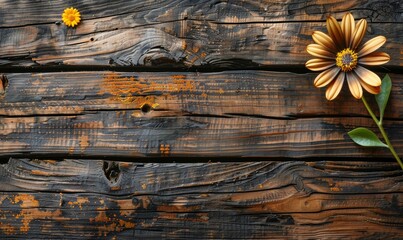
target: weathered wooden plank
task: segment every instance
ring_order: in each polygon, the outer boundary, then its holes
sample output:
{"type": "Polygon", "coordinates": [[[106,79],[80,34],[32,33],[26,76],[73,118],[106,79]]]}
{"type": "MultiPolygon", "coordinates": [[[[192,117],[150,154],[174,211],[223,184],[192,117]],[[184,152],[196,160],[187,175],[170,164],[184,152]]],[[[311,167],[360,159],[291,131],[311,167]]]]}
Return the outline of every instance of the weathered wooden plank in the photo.
{"type": "MultiPolygon", "coordinates": [[[[249,22],[296,21],[326,20],[326,16],[331,13],[340,19],[346,10],[351,12],[358,18],[367,18],[372,22],[403,22],[403,16],[401,15],[402,5],[397,0],[383,1],[367,1],[353,0],[349,1],[341,0],[326,1],[314,0],[308,2],[300,0],[273,1],[269,0],[255,1],[251,0],[237,1],[186,0],[151,1],[131,0],[133,1],[117,0],[112,2],[104,0],[68,3],[60,0],[49,1],[36,1],[22,0],[14,1],[0,0],[1,7],[0,12],[1,18],[0,27],[12,27],[36,24],[54,23],[61,20],[61,14],[65,8],[72,6],[79,9],[84,20],[89,21],[99,19],[114,20],[114,16],[130,16],[132,20],[127,19],[122,24],[132,23],[136,21],[144,25],[149,24],[190,19],[224,22],[231,22],[235,20],[242,23],[249,22]],[[13,18],[12,14],[22,17],[13,18]]],[[[108,25],[108,21],[104,21],[104,27],[113,27],[108,25]]],[[[125,25],[116,25],[120,27],[125,25]]]]}
{"type": "Polygon", "coordinates": [[[185,238],[210,239],[249,239],[332,238],[398,239],[402,235],[403,179],[398,165],[393,162],[336,162],[328,161],[306,162],[299,161],[287,162],[251,162],[239,163],[149,164],[79,160],[47,160],[12,159],[6,164],[0,165],[0,231],[4,239],[53,236],[74,239],[107,237],[132,238],[181,239],[185,238]]]}
{"type": "MultiPolygon", "coordinates": [[[[220,73],[145,73],[87,72],[67,73],[7,74],[8,84],[0,102],[0,134],[0,155],[5,156],[20,154],[63,154],[91,156],[113,156],[117,154],[124,156],[207,156],[211,157],[234,156],[307,157],[330,156],[334,157],[351,156],[368,156],[391,157],[387,151],[363,149],[354,145],[346,136],[346,132],[358,126],[375,128],[361,102],[354,99],[347,90],[335,101],[327,102],[324,97],[324,91],[312,87],[312,80],[316,74],[297,74],[261,71],[229,71],[220,73]]],[[[403,110],[402,87],[401,75],[391,74],[394,81],[393,92],[386,117],[395,120],[384,123],[400,154],[403,110]]]]}
{"type": "Polygon", "coordinates": [[[402,14],[402,5],[397,1],[382,2],[370,1],[331,1],[331,3],[298,1],[232,1],[228,2],[216,1],[166,1],[155,4],[142,1],[115,1],[112,6],[109,1],[85,2],[75,4],[83,14],[83,22],[75,29],[70,29],[62,24],[54,24],[60,21],[60,14],[67,5],[60,1],[45,2],[19,1],[17,9],[15,3],[3,0],[0,15],[0,65],[15,66],[31,66],[47,64],[79,65],[126,66],[138,65],[143,66],[158,66],[166,64],[179,67],[204,66],[229,67],[251,67],[288,64],[303,64],[308,58],[305,49],[306,45],[312,42],[310,35],[314,30],[325,30],[324,21],[327,15],[332,14],[339,18],[348,10],[353,12],[357,18],[367,18],[370,23],[366,39],[378,35],[388,36],[388,41],[384,48],[393,57],[388,66],[402,66],[401,57],[402,48],[400,41],[403,35],[402,14]],[[26,17],[15,18],[21,10],[26,17]]]}
{"type": "MultiPolygon", "coordinates": [[[[359,117],[345,118],[340,117],[330,118],[275,119],[254,117],[238,117],[179,116],[168,113],[165,117],[163,112],[157,117],[142,116],[140,111],[128,110],[126,111],[102,111],[80,115],[54,116],[7,117],[0,119],[0,135],[1,139],[0,156],[13,156],[23,154],[46,154],[46,156],[87,156],[94,157],[99,156],[152,157],[186,157],[190,156],[199,157],[291,157],[295,158],[324,156],[331,157],[392,157],[386,149],[370,149],[357,146],[348,138],[347,131],[351,130],[357,126],[366,127],[376,130],[372,119],[359,117]]],[[[401,121],[386,121],[385,126],[399,155],[403,153],[403,146],[401,121]]]]}
{"type": "MultiPolygon", "coordinates": [[[[285,72],[253,71],[227,71],[210,73],[184,72],[91,72],[47,73],[27,73],[5,74],[7,81],[4,93],[0,95],[0,116],[24,116],[68,114],[75,115],[103,111],[135,110],[137,117],[143,116],[148,118],[165,116],[202,115],[209,115],[221,117],[232,117],[237,115],[287,119],[326,116],[342,117],[347,116],[368,116],[365,108],[361,102],[352,97],[346,85],[339,97],[334,101],[328,102],[324,96],[325,89],[316,89],[313,85],[313,80],[318,73],[306,74],[300,74],[285,72]]],[[[403,119],[403,74],[389,74],[393,80],[392,94],[385,118],[403,119]]],[[[378,73],[382,78],[385,73],[378,73]]]]}

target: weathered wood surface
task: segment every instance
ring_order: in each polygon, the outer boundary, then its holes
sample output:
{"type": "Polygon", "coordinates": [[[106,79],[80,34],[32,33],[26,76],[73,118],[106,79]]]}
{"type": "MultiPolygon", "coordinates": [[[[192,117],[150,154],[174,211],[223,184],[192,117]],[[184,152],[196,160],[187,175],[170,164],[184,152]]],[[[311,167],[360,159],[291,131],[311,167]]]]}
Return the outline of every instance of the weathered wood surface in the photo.
{"type": "Polygon", "coordinates": [[[312,84],[316,73],[308,73],[303,65],[310,57],[305,51],[306,44],[312,43],[311,34],[315,29],[325,31],[325,19],[330,14],[339,19],[349,10],[357,19],[366,18],[369,24],[365,39],[384,34],[388,40],[382,49],[393,57],[388,64],[376,69],[381,76],[388,72],[393,80],[393,90],[384,125],[399,155],[403,157],[403,86],[402,71],[403,5],[397,0],[378,1],[342,0],[231,1],[193,0],[144,1],[140,0],[59,1],[0,0],[0,193],[0,239],[7,239],[106,239],[400,239],[403,234],[403,174],[386,149],[369,149],[357,146],[348,138],[346,132],[360,125],[377,131],[361,102],[354,100],[346,87],[336,101],[325,101],[324,89],[315,89],[312,84]],[[60,22],[62,10],[71,6],[78,8],[84,19],[76,29],[68,28],[60,22]]]}
{"type": "Polygon", "coordinates": [[[293,64],[302,64],[307,60],[306,45],[312,42],[311,35],[314,30],[325,30],[324,22],[329,13],[340,19],[346,11],[351,11],[357,19],[365,18],[370,22],[366,39],[379,35],[387,36],[388,40],[385,46],[392,59],[387,66],[402,66],[402,48],[401,41],[403,34],[402,4],[398,1],[325,1],[306,1],[294,0],[273,2],[269,0],[263,1],[210,1],[177,0],[156,2],[152,1],[95,1],[75,2],[74,6],[82,12],[83,22],[74,30],[60,23],[60,16],[64,8],[71,6],[64,1],[31,1],[27,0],[11,1],[2,0],[0,12],[0,66],[24,66],[51,65],[153,66],[166,65],[180,67],[202,66],[232,68],[238,68],[293,64]]]}
{"type": "MultiPolygon", "coordinates": [[[[287,119],[324,117],[367,117],[368,115],[362,103],[351,96],[346,83],[339,97],[334,101],[327,101],[325,97],[325,89],[318,89],[313,86],[313,81],[318,73],[300,74],[288,72],[252,71],[239,71],[230,71],[206,73],[192,72],[87,72],[25,73],[3,74],[7,79],[4,90],[0,95],[0,116],[9,117],[58,115],[56,114],[75,115],[109,111],[135,110],[139,112],[135,117],[157,117],[177,115],[207,115],[219,117],[227,117],[243,115],[253,117],[287,119]]],[[[387,119],[403,119],[403,75],[388,73],[393,80],[392,94],[386,114],[387,119]]],[[[385,72],[378,75],[384,76],[385,72]]]]}
{"type": "MultiPolygon", "coordinates": [[[[260,71],[233,71],[218,73],[133,73],[99,72],[16,74],[7,75],[8,85],[0,103],[0,133],[1,139],[0,156],[27,154],[102,156],[112,156],[117,154],[128,157],[135,156],[150,157],[170,156],[219,157],[225,156],[238,157],[310,157],[340,157],[344,156],[389,157],[390,152],[380,149],[370,150],[354,145],[345,133],[358,125],[374,129],[374,125],[360,102],[349,96],[348,89],[340,99],[330,103],[326,102],[323,91],[313,88],[312,83],[315,74],[297,74],[260,71]]],[[[401,126],[403,100],[401,75],[392,75],[396,81],[392,98],[385,125],[399,153],[403,153],[403,130],[401,126]]]]}
{"type": "Polygon", "coordinates": [[[395,162],[335,162],[329,161],[307,162],[298,161],[288,162],[269,162],[170,164],[114,162],[79,160],[44,160],[11,159],[7,164],[0,165],[0,230],[4,239],[26,238],[30,236],[77,239],[87,238],[132,239],[181,239],[185,238],[208,239],[350,239],[399,239],[403,234],[403,177],[395,162]]]}

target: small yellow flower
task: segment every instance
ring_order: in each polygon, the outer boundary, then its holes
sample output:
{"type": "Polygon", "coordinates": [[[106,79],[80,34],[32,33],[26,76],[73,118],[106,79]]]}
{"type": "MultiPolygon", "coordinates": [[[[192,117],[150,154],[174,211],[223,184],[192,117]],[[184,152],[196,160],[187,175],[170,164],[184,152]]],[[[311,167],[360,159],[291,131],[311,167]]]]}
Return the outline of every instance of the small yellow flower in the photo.
{"type": "Polygon", "coordinates": [[[62,19],[65,24],[70,27],[73,27],[77,25],[80,21],[81,20],[79,11],[76,9],[72,7],[65,9],[62,15],[62,19]]]}
{"type": "Polygon", "coordinates": [[[315,87],[321,87],[328,86],[326,93],[326,98],[333,101],[338,95],[346,78],[351,93],[355,98],[360,99],[363,93],[362,87],[371,94],[378,94],[380,90],[381,80],[378,75],[359,65],[367,65],[371,66],[385,64],[390,60],[390,56],[383,52],[374,52],[378,49],[386,42],[386,38],[383,36],[374,37],[363,44],[361,42],[365,34],[367,26],[367,21],[363,18],[356,24],[351,13],[344,15],[340,25],[334,17],[328,17],[326,24],[329,35],[319,31],[315,31],[312,36],[315,43],[307,46],[307,52],[317,58],[307,61],[305,65],[309,69],[313,71],[324,71],[315,78],[314,83],[315,87]]]}

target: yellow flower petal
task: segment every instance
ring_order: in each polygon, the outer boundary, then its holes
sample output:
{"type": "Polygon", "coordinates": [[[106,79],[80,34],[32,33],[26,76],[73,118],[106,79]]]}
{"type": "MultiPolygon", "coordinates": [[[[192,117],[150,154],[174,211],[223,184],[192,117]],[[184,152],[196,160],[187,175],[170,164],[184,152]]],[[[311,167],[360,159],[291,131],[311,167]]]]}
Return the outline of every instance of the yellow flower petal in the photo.
{"type": "Polygon", "coordinates": [[[378,49],[386,42],[386,38],[383,36],[378,36],[369,40],[362,46],[358,52],[358,57],[366,56],[367,55],[371,53],[376,51],[378,49]]]}
{"type": "Polygon", "coordinates": [[[369,54],[359,59],[358,63],[365,65],[370,65],[372,66],[377,65],[381,65],[386,63],[389,62],[390,58],[390,57],[387,53],[381,52],[375,52],[370,54],[369,54]]]}
{"type": "Polygon", "coordinates": [[[333,80],[334,80],[337,75],[340,71],[340,68],[336,67],[333,67],[321,73],[315,78],[314,82],[314,86],[319,87],[317,88],[323,87],[327,85],[333,80]]]}
{"type": "Polygon", "coordinates": [[[316,57],[328,59],[335,59],[335,54],[334,54],[330,52],[325,48],[318,44],[309,44],[306,49],[308,53],[316,57]]]}
{"type": "Polygon", "coordinates": [[[372,86],[376,87],[381,85],[381,80],[378,75],[367,69],[363,67],[359,66],[357,66],[354,70],[355,74],[359,77],[358,78],[367,84],[371,86],[372,86]]]}
{"type": "Polygon", "coordinates": [[[364,89],[368,92],[372,94],[379,94],[381,90],[381,87],[379,86],[375,86],[367,85],[365,82],[361,81],[360,82],[360,83],[364,89]]]}
{"type": "Polygon", "coordinates": [[[348,47],[350,46],[354,31],[355,28],[355,24],[353,15],[350,13],[344,15],[341,24],[341,28],[345,38],[345,46],[348,47]]]}
{"type": "Polygon", "coordinates": [[[337,46],[342,49],[345,48],[344,39],[344,37],[341,29],[339,24],[335,18],[331,16],[329,17],[328,17],[326,22],[327,26],[327,29],[331,38],[332,38],[337,46]]]}
{"type": "Polygon", "coordinates": [[[344,82],[345,77],[345,73],[343,72],[341,72],[337,77],[328,87],[326,91],[326,97],[329,101],[334,99],[337,97],[341,90],[344,82]]]}
{"type": "Polygon", "coordinates": [[[316,71],[322,71],[327,69],[335,65],[335,61],[334,60],[316,59],[311,59],[307,61],[305,65],[309,70],[316,71]]]}
{"type": "Polygon", "coordinates": [[[361,99],[362,97],[363,92],[362,87],[359,80],[355,75],[353,72],[348,72],[346,75],[347,80],[350,91],[353,96],[357,99],[361,99]]]}
{"type": "Polygon", "coordinates": [[[357,46],[358,47],[362,40],[365,35],[366,30],[367,26],[367,22],[365,19],[361,19],[357,24],[353,33],[351,45],[350,45],[352,50],[356,50],[357,46]]]}
{"type": "Polygon", "coordinates": [[[330,51],[334,53],[338,52],[335,44],[331,37],[324,33],[319,31],[315,31],[312,35],[312,37],[315,42],[316,43],[326,48],[330,51]]]}

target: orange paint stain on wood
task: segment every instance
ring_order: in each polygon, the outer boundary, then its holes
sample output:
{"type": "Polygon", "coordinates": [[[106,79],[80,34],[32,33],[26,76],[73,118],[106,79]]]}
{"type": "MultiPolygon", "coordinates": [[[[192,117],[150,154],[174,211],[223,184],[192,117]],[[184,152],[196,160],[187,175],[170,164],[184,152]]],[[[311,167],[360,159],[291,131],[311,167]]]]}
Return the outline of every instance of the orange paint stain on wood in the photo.
{"type": "Polygon", "coordinates": [[[154,108],[159,105],[157,100],[160,98],[164,98],[171,97],[172,94],[186,92],[195,92],[197,89],[197,85],[194,80],[188,80],[185,75],[172,75],[170,80],[160,81],[150,81],[140,77],[136,77],[132,76],[128,77],[123,76],[117,73],[106,73],[103,78],[103,83],[99,94],[111,94],[110,100],[120,102],[126,104],[135,104],[136,107],[140,108],[146,104],[148,104],[154,108]],[[156,92],[158,92],[158,96],[152,95],[156,92]]]}
{"type": "Polygon", "coordinates": [[[16,233],[16,228],[10,224],[1,224],[0,222],[0,229],[4,234],[8,235],[12,235],[16,233]]]}
{"type": "Polygon", "coordinates": [[[61,220],[71,220],[62,216],[62,213],[60,209],[53,211],[41,211],[39,208],[40,205],[38,200],[36,200],[34,196],[29,194],[20,194],[15,196],[12,200],[12,204],[19,204],[22,209],[19,213],[15,215],[15,219],[21,219],[21,225],[19,229],[19,233],[27,234],[30,229],[30,223],[34,220],[46,219],[61,220]]]}
{"type": "Polygon", "coordinates": [[[116,201],[117,204],[119,208],[120,215],[125,217],[130,216],[136,212],[136,210],[140,205],[139,203],[135,204],[132,199],[123,199],[125,200],[120,200],[116,201]]]}
{"type": "Polygon", "coordinates": [[[69,148],[68,151],[69,154],[73,154],[75,149],[73,146],[69,148]]]}
{"type": "Polygon", "coordinates": [[[172,75],[173,85],[173,91],[180,92],[186,92],[184,91],[192,92],[196,91],[196,85],[194,81],[192,80],[187,80],[185,75],[172,75]]]}
{"type": "Polygon", "coordinates": [[[208,214],[209,213],[198,213],[194,215],[197,216],[192,218],[185,216],[180,215],[183,213],[178,214],[176,213],[170,213],[164,212],[159,214],[158,219],[163,219],[179,221],[194,222],[203,222],[207,223],[209,219],[208,214]]]}
{"type": "Polygon", "coordinates": [[[159,150],[162,156],[169,156],[170,152],[171,152],[171,148],[169,144],[160,144],[160,146],[159,150]]]}
{"type": "Polygon", "coordinates": [[[89,137],[84,135],[80,137],[79,142],[80,147],[81,151],[84,151],[89,145],[89,137]]]}
{"type": "Polygon", "coordinates": [[[27,194],[19,194],[14,197],[13,203],[16,204],[20,203],[20,206],[23,208],[32,208],[39,207],[39,201],[36,200],[33,195],[27,194]]]}
{"type": "Polygon", "coordinates": [[[109,233],[114,232],[121,232],[121,231],[133,228],[136,226],[135,223],[126,220],[120,219],[118,215],[111,216],[107,216],[107,212],[108,208],[106,206],[98,208],[97,207],[98,214],[95,218],[90,218],[90,222],[101,223],[101,225],[97,226],[98,232],[98,236],[101,236],[106,237],[109,233]]]}
{"type": "Polygon", "coordinates": [[[93,121],[91,122],[82,122],[73,124],[73,127],[76,129],[80,129],[97,128],[103,128],[104,126],[102,122],[103,121],[93,121]]]}
{"type": "Polygon", "coordinates": [[[77,197],[77,200],[75,201],[69,201],[67,204],[72,207],[78,206],[80,209],[80,210],[82,209],[82,205],[85,204],[90,203],[89,199],[86,197],[77,197]]]}

